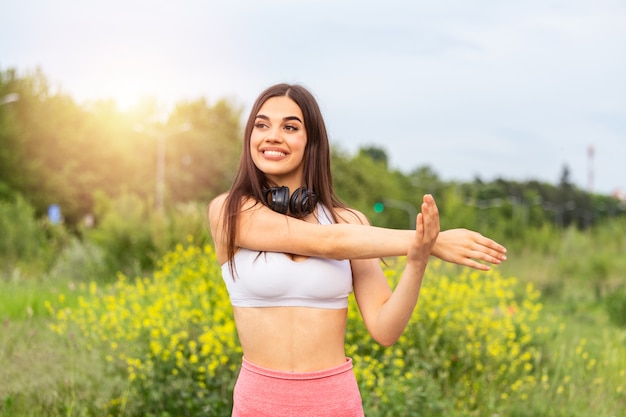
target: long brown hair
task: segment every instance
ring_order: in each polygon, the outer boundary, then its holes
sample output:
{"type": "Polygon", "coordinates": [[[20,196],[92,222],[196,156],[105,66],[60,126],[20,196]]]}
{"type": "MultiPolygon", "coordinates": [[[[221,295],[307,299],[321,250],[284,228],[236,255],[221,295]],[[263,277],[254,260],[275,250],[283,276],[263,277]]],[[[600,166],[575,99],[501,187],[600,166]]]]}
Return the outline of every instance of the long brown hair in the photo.
{"type": "Polygon", "coordinates": [[[334,191],[330,163],[330,146],[326,127],[316,99],[307,89],[300,85],[275,84],[262,92],[256,100],[250,112],[245,129],[243,148],[237,172],[227,198],[224,228],[227,238],[227,256],[232,269],[232,260],[236,251],[235,242],[238,219],[242,204],[248,197],[265,204],[264,190],[269,183],[263,172],[256,167],[252,159],[250,151],[250,141],[255,119],[260,109],[267,100],[274,97],[290,97],[300,108],[304,118],[304,124],[307,137],[307,142],[304,153],[303,185],[317,194],[318,202],[324,205],[328,210],[334,221],[339,221],[335,208],[346,208],[345,204],[338,198],[334,191]]]}

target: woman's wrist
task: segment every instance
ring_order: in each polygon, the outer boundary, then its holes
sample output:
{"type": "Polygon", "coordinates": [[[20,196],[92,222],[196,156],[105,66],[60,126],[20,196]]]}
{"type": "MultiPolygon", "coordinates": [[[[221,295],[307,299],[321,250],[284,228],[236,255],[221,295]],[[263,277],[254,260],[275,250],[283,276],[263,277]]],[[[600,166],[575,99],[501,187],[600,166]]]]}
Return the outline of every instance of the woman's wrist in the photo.
{"type": "Polygon", "coordinates": [[[447,231],[440,231],[433,246],[431,250],[431,255],[441,259],[441,253],[440,248],[441,250],[440,237],[447,231]]]}

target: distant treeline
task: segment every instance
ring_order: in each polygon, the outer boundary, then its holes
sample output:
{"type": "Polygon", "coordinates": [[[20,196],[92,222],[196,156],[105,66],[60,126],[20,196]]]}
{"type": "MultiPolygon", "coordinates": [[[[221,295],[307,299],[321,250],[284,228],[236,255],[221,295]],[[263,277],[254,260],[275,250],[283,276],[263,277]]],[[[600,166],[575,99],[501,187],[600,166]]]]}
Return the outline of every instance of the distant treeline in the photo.
{"type": "MultiPolygon", "coordinates": [[[[98,223],[99,195],[111,200],[130,193],[164,211],[186,202],[206,202],[229,187],[241,152],[242,109],[224,99],[211,104],[202,98],[179,103],[164,116],[155,101],[147,100],[130,111],[121,111],[113,101],[101,101],[79,105],[68,95],[53,89],[40,69],[24,75],[11,68],[0,72],[0,165],[0,200],[10,200],[19,195],[33,206],[38,216],[58,216],[71,229],[88,219],[98,223]]],[[[365,146],[355,156],[337,148],[333,149],[333,174],[337,193],[349,204],[365,212],[374,224],[400,228],[410,227],[415,208],[419,207],[423,193],[432,193],[438,201],[444,227],[465,227],[486,230],[496,227],[509,237],[519,235],[523,229],[545,226],[587,228],[604,219],[624,215],[626,208],[624,202],[610,196],[589,193],[574,186],[570,180],[568,167],[564,167],[560,182],[555,185],[536,181],[518,182],[501,179],[487,183],[478,179],[468,183],[445,182],[427,165],[407,173],[389,168],[385,149],[365,146]]]]}

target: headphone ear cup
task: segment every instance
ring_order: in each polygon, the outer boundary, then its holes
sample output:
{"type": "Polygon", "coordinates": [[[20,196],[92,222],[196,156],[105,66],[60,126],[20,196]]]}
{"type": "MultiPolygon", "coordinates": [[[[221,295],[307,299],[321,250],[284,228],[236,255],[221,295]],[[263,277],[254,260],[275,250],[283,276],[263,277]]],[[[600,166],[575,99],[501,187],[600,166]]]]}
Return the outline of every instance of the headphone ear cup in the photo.
{"type": "Polygon", "coordinates": [[[267,205],[273,210],[279,213],[283,214],[287,214],[289,206],[289,189],[285,185],[280,187],[271,187],[264,192],[265,200],[267,205]]]}
{"type": "Polygon", "coordinates": [[[302,187],[295,190],[291,196],[289,200],[289,207],[292,214],[297,217],[301,218],[313,212],[317,204],[317,197],[314,192],[309,190],[305,187],[302,187]]]}

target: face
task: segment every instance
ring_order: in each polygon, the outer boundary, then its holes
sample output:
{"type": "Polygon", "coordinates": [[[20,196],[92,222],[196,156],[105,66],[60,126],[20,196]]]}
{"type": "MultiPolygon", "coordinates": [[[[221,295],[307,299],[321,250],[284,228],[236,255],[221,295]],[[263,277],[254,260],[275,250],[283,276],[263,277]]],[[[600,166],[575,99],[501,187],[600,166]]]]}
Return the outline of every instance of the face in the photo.
{"type": "Polygon", "coordinates": [[[287,185],[291,190],[301,186],[305,148],[307,143],[307,139],[302,111],[298,105],[289,97],[282,96],[268,99],[262,106],[256,116],[250,140],[250,150],[252,159],[257,168],[263,172],[269,180],[278,185],[287,185]]]}

